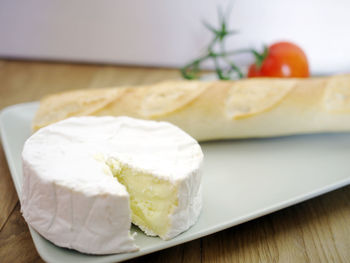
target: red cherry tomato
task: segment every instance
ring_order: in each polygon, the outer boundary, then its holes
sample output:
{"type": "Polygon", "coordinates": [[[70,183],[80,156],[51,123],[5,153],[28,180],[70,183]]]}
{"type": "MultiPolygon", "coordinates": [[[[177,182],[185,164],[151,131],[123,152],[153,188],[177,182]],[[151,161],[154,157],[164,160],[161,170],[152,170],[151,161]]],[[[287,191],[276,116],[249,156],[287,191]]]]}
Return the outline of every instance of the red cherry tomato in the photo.
{"type": "Polygon", "coordinates": [[[301,48],[294,44],[289,42],[278,42],[268,47],[268,51],[267,56],[263,59],[260,67],[258,67],[256,63],[251,65],[248,72],[248,77],[298,77],[302,78],[309,77],[309,69],[307,57],[301,48]]]}

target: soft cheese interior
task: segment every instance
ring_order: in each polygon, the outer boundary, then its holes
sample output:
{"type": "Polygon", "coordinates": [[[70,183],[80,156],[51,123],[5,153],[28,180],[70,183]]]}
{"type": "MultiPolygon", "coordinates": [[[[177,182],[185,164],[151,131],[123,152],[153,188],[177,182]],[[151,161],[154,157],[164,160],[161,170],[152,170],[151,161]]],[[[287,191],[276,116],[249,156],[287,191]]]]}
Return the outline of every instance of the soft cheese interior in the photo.
{"type": "Polygon", "coordinates": [[[167,180],[156,177],[151,174],[134,169],[127,165],[123,164],[112,158],[110,158],[107,163],[111,167],[113,175],[117,178],[119,182],[125,185],[130,196],[130,202],[132,213],[132,222],[137,225],[146,233],[153,236],[158,234],[161,238],[165,239],[169,238],[167,234],[171,225],[169,215],[173,214],[174,210],[178,205],[178,199],[177,195],[178,191],[178,183],[172,183],[167,180]]]}
{"type": "Polygon", "coordinates": [[[130,232],[131,221],[138,226],[148,235],[157,235],[164,239],[169,239],[188,229],[198,218],[201,207],[200,171],[203,155],[197,142],[181,130],[169,123],[138,120],[126,117],[80,117],[65,120],[42,129],[29,138],[24,147],[22,155],[23,163],[23,184],[21,200],[22,212],[25,220],[42,235],[57,245],[75,249],[82,252],[96,254],[116,253],[137,250],[133,236],[130,232]]]}

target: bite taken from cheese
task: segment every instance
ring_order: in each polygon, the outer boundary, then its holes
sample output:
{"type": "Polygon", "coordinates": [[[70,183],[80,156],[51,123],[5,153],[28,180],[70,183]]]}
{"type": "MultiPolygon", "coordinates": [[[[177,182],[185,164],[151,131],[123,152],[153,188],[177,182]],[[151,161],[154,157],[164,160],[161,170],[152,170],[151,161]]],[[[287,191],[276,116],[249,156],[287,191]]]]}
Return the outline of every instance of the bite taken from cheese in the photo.
{"type": "Polygon", "coordinates": [[[196,222],[200,213],[202,203],[201,196],[201,169],[203,154],[199,145],[194,139],[171,123],[140,120],[127,117],[74,117],[43,128],[31,136],[26,142],[22,153],[23,165],[23,185],[21,197],[21,211],[26,221],[43,236],[57,245],[92,254],[104,254],[134,251],[138,249],[130,229],[132,222],[148,235],[157,236],[165,240],[172,238],[186,230],[196,222]]]}
{"type": "Polygon", "coordinates": [[[111,158],[106,162],[111,167],[113,175],[117,178],[119,182],[125,185],[130,196],[130,204],[132,212],[132,219],[133,223],[140,227],[146,234],[153,236],[159,235],[162,239],[169,239],[168,233],[171,225],[169,215],[173,213],[178,204],[178,199],[177,195],[178,191],[178,184],[173,184],[167,180],[158,178],[150,174],[131,167],[120,162],[113,158],[111,158]]]}

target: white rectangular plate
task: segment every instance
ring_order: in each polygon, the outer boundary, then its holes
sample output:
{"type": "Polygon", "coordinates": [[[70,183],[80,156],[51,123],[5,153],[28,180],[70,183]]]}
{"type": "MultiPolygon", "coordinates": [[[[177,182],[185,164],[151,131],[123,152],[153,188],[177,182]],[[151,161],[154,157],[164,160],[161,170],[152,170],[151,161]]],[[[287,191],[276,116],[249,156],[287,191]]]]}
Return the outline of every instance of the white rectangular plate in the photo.
{"type": "MultiPolygon", "coordinates": [[[[233,226],[289,206],[346,185],[350,183],[350,133],[339,133],[337,134],[325,134],[303,135],[263,139],[237,140],[209,142],[201,144],[205,156],[203,180],[203,209],[198,221],[192,228],[170,241],[163,241],[158,238],[146,236],[135,228],[138,233],[136,243],[141,248],[139,252],[100,256],[86,255],[75,251],[58,247],[41,237],[36,231],[29,227],[35,245],[42,258],[49,262],[116,262],[136,257],[183,243],[233,226]]],[[[39,103],[27,103],[12,106],[3,110],[0,117],[1,138],[17,193],[20,195],[22,178],[21,153],[24,142],[31,135],[30,124],[39,103]]]]}

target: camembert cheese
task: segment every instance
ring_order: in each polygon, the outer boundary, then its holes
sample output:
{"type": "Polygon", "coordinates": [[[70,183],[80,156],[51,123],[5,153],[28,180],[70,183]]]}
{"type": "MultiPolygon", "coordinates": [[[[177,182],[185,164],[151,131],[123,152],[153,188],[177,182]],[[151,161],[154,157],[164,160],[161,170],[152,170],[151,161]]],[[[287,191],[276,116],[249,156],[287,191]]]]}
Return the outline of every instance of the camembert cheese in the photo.
{"type": "Polygon", "coordinates": [[[203,156],[200,146],[194,139],[171,123],[140,120],[127,117],[73,117],[43,128],[31,136],[25,143],[22,155],[23,163],[23,184],[21,200],[21,210],[26,221],[43,236],[57,245],[74,249],[85,253],[98,254],[116,253],[134,251],[138,249],[134,242],[134,238],[130,231],[131,222],[137,225],[148,235],[156,235],[166,240],[174,237],[192,226],[198,218],[201,208],[201,167],[203,156]]]}

